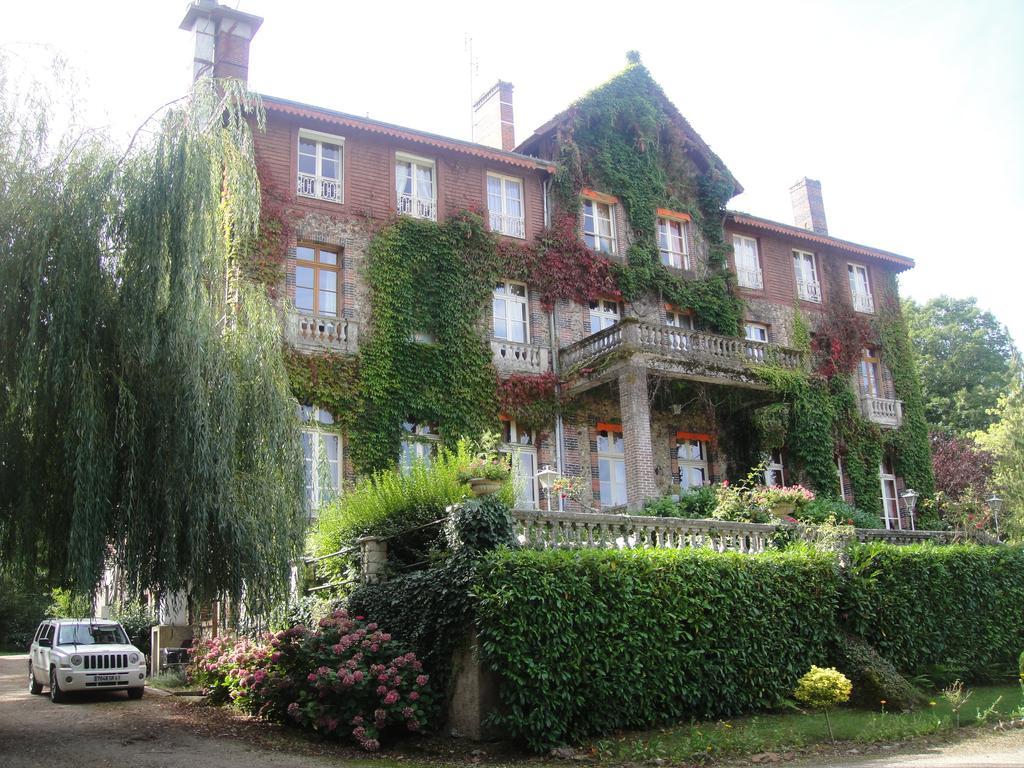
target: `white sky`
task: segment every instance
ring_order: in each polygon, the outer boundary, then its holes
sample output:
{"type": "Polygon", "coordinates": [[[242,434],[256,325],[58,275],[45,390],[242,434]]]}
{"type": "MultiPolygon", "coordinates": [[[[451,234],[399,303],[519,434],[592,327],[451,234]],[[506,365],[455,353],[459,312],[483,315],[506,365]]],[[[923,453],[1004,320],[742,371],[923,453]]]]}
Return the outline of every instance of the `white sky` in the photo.
{"type": "MultiPolygon", "coordinates": [[[[788,186],[804,175],[821,180],[832,235],[908,255],[919,265],[902,279],[903,292],[921,301],[941,293],[978,297],[1024,345],[1024,248],[1015,232],[1024,222],[1024,0],[915,0],[652,2],[602,3],[520,1],[516,3],[322,2],[315,0],[232,0],[240,9],[266,18],[251,48],[250,85],[257,91],[457,137],[468,138],[470,89],[466,34],[471,35],[478,64],[474,90],[479,94],[499,76],[514,83],[517,139],[623,68],[626,50],[634,48],[673,101],[746,188],[729,207],[791,223],[788,186]]],[[[60,51],[79,72],[91,124],[107,124],[122,142],[154,108],[185,91],[191,74],[192,36],[177,28],[188,4],[179,0],[10,3],[0,14],[0,47],[18,57],[60,51]]]]}

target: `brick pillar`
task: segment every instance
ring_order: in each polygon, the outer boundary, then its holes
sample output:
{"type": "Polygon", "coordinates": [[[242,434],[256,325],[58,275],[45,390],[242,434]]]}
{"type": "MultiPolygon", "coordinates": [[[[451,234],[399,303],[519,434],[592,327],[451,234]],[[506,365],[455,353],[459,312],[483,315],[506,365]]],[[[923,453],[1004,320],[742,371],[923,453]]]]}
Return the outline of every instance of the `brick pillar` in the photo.
{"type": "Polygon", "coordinates": [[[658,496],[655,479],[647,373],[645,368],[630,365],[618,377],[620,408],[623,427],[627,496],[629,510],[641,510],[645,501],[658,496]]]}

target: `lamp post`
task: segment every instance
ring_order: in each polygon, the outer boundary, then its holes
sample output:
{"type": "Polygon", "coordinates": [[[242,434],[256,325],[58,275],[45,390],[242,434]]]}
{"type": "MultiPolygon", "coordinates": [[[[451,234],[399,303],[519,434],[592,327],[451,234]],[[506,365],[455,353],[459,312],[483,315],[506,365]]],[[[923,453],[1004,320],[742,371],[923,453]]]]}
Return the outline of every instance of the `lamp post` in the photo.
{"type": "Polygon", "coordinates": [[[536,475],[538,482],[545,491],[547,502],[547,511],[551,512],[551,491],[554,481],[560,475],[557,471],[550,468],[549,465],[545,465],[536,475]]]}
{"type": "Polygon", "coordinates": [[[920,495],[916,490],[907,488],[901,496],[904,501],[905,507],[909,514],[911,525],[911,530],[916,530],[914,515],[917,501],[920,495]]]}
{"type": "Polygon", "coordinates": [[[1003,499],[994,494],[990,498],[986,500],[993,514],[996,535],[997,539],[999,535],[999,512],[1001,511],[1003,503],[1003,499]]]}

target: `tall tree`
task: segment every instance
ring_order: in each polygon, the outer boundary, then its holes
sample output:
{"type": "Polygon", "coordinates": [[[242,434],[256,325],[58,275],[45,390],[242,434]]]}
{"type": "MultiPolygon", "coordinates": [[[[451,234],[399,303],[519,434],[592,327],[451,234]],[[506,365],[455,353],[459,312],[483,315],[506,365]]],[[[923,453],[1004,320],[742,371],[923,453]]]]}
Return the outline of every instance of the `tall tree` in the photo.
{"type": "Polygon", "coordinates": [[[94,133],[62,138],[50,135],[45,98],[15,93],[0,61],[0,538],[5,566],[27,578],[40,573],[48,583],[90,592],[109,566],[129,592],[186,590],[196,599],[244,595],[255,608],[286,590],[289,561],[299,552],[303,533],[302,476],[295,409],[280,354],[279,328],[265,295],[239,277],[238,262],[254,234],[260,205],[249,120],[262,121],[259,106],[234,83],[198,82],[188,97],[165,112],[156,132],[124,154],[94,133]]]}
{"type": "Polygon", "coordinates": [[[1017,542],[1024,541],[1024,378],[1015,364],[1010,389],[999,400],[995,413],[996,420],[986,432],[975,435],[979,445],[993,454],[995,458],[992,480],[992,487],[1003,500],[1004,509],[1002,514],[1003,528],[1017,542]]]}
{"type": "Polygon", "coordinates": [[[980,309],[975,298],[959,299],[941,296],[921,305],[910,299],[904,300],[904,310],[915,349],[922,382],[926,415],[931,427],[961,435],[985,429],[993,422],[993,416],[987,412],[995,407],[1001,394],[1007,391],[1011,382],[1010,364],[1017,351],[1007,330],[990,312],[980,309]]]}

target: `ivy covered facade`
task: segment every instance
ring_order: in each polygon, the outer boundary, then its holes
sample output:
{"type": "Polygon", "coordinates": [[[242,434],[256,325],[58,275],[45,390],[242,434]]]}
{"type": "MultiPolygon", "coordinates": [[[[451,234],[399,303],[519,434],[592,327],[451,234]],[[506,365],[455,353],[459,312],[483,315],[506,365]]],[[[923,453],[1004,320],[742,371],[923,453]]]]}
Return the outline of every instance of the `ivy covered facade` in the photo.
{"type": "Polygon", "coordinates": [[[254,264],[280,307],[286,361],[296,398],[307,407],[304,445],[312,472],[309,492],[314,501],[375,470],[427,459],[444,442],[497,429],[520,458],[523,505],[544,508],[549,504],[534,476],[543,465],[586,480],[585,508],[642,507],[646,500],[723,479],[735,480],[765,462],[768,482],[800,482],[883,515],[892,526],[909,525],[898,500],[905,487],[930,494],[932,481],[920,390],[897,299],[897,274],[914,265],[906,257],[830,237],[825,226],[819,188],[805,180],[793,192],[808,218],[797,227],[726,209],[741,186],[634,56],[625,69],[513,147],[511,143],[511,86],[496,85],[500,148],[452,139],[266,96],[267,130],[255,141],[264,194],[264,231],[254,264]]]}

